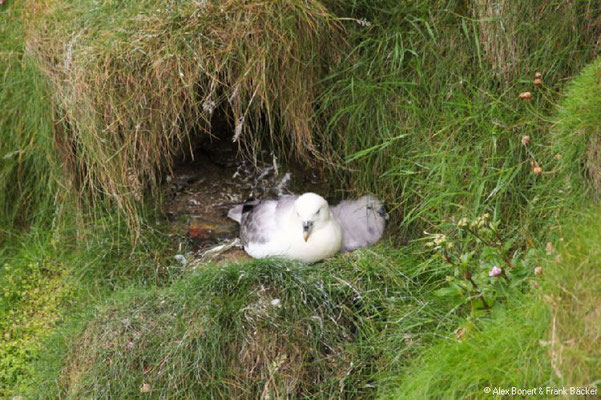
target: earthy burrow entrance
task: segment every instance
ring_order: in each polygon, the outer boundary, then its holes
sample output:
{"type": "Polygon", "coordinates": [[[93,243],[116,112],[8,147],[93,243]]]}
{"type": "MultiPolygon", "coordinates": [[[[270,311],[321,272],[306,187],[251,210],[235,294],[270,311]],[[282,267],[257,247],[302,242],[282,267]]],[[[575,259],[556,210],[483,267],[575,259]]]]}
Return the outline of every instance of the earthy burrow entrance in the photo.
{"type": "MultiPolygon", "coordinates": [[[[200,135],[175,163],[172,175],[168,176],[168,191],[164,210],[169,220],[172,233],[180,238],[181,247],[201,254],[219,244],[237,237],[239,232],[238,224],[227,218],[227,211],[235,205],[251,199],[273,198],[283,194],[313,191],[328,196],[329,182],[318,169],[302,167],[296,164],[282,163],[273,155],[267,152],[261,155],[262,161],[251,162],[243,157],[239,151],[237,143],[232,142],[233,133],[227,124],[213,124],[214,136],[200,135]]],[[[240,249],[233,249],[226,254],[228,258],[237,258],[244,254],[240,249]]]]}

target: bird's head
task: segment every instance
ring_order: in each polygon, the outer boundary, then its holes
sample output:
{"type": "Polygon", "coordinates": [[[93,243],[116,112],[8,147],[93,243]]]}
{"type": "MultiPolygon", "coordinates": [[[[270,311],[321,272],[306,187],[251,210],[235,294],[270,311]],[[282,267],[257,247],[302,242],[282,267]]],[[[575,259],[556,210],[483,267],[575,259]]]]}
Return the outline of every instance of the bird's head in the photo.
{"type": "Polygon", "coordinates": [[[381,201],[373,196],[369,195],[364,195],[356,201],[356,208],[362,210],[366,210],[369,216],[386,221],[389,219],[389,215],[386,210],[381,201]]]}
{"type": "Polygon", "coordinates": [[[294,204],[294,210],[298,219],[301,222],[303,237],[306,243],[312,231],[327,223],[331,217],[327,201],[322,197],[314,193],[305,193],[296,200],[294,204]]]}

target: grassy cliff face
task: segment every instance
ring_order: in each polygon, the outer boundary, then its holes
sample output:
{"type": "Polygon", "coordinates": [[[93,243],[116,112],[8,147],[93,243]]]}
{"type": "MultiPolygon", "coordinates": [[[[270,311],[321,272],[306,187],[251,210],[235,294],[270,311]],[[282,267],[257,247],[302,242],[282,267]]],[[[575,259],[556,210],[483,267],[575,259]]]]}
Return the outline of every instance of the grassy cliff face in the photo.
{"type": "Polygon", "coordinates": [[[598,61],[574,81],[555,119],[561,89],[598,54],[601,9],[596,2],[566,2],[361,1],[84,1],[8,2],[0,7],[0,101],[0,222],[0,282],[12,285],[0,307],[3,338],[0,365],[9,365],[1,379],[0,395],[17,395],[26,387],[43,397],[56,397],[50,386],[66,397],[132,397],[175,393],[192,397],[205,390],[217,396],[303,397],[323,393],[331,397],[478,397],[483,384],[595,383],[598,293],[582,283],[595,275],[595,218],[581,220],[581,231],[566,237],[561,221],[587,198],[589,186],[598,187],[598,61]],[[334,176],[333,187],[353,193],[371,191],[384,198],[393,215],[389,244],[307,268],[273,262],[258,262],[199,272],[190,277],[172,264],[168,238],[147,214],[147,206],[160,204],[160,183],[176,152],[190,147],[195,135],[207,135],[214,114],[225,115],[242,149],[251,157],[264,150],[319,163],[334,176]],[[538,291],[515,289],[491,311],[456,305],[437,295],[456,278],[447,264],[429,254],[418,241],[400,251],[393,248],[465,217],[472,217],[490,212],[514,255],[563,237],[568,244],[557,262],[541,259],[545,280],[538,291]],[[33,366],[43,340],[62,319],[67,320],[51,342],[54,355],[33,366]],[[103,299],[110,291],[136,285],[105,304],[103,299]],[[68,308],[90,308],[78,319],[68,308]],[[502,373],[485,369],[494,361],[502,373]],[[543,73],[540,85],[533,82],[536,72],[543,73]],[[521,321],[520,329],[504,328],[521,321]]]}

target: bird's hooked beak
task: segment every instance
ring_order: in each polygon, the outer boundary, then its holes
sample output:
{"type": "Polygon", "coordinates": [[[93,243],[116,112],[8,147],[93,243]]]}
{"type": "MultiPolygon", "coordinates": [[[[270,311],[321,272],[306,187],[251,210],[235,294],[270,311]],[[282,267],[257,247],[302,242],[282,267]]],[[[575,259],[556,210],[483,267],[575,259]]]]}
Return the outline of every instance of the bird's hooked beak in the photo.
{"type": "Polygon", "coordinates": [[[304,221],[302,222],[303,230],[303,237],[305,242],[307,242],[313,223],[312,221],[304,221]]]}
{"type": "Polygon", "coordinates": [[[389,220],[390,216],[387,212],[385,208],[383,206],[379,208],[377,212],[382,217],[387,221],[389,220]]]}

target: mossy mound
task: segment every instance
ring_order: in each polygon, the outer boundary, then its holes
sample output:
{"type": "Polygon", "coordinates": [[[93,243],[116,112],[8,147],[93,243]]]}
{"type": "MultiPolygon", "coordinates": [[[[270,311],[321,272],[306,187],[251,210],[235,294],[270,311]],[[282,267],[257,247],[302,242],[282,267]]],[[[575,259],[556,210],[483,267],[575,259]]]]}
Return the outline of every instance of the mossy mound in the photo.
{"type": "Polygon", "coordinates": [[[71,344],[58,383],[64,398],[134,398],[145,392],[161,398],[372,398],[379,388],[375,376],[389,374],[393,365],[397,365],[405,359],[401,355],[412,352],[428,340],[427,328],[442,322],[434,314],[432,303],[423,300],[422,291],[428,283],[418,281],[421,269],[408,263],[416,274],[412,279],[391,262],[369,254],[353,255],[352,262],[344,257],[324,265],[307,266],[273,261],[254,262],[198,272],[167,289],[127,291],[102,309],[71,344]]]}

